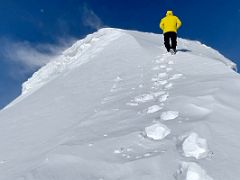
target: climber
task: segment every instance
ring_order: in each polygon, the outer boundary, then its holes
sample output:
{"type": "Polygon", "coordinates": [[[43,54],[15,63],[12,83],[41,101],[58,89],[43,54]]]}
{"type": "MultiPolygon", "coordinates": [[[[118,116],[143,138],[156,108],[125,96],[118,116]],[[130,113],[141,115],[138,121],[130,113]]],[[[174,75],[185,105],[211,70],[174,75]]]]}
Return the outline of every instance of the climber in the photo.
{"type": "Polygon", "coordinates": [[[174,16],[172,11],[167,11],[166,15],[167,16],[162,19],[161,18],[160,27],[163,31],[164,37],[164,43],[166,48],[169,53],[169,51],[173,54],[177,53],[176,52],[177,40],[177,31],[179,27],[180,27],[182,23],[181,22],[177,16],[174,16]],[[170,42],[170,38],[171,40],[171,45],[170,42]]]}

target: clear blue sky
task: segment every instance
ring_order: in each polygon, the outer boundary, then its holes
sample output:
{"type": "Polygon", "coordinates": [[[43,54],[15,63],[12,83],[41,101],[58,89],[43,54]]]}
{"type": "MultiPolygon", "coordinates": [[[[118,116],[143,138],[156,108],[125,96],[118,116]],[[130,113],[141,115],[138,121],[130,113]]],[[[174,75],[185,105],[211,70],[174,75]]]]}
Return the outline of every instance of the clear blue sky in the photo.
{"type": "Polygon", "coordinates": [[[30,75],[42,65],[48,61],[51,56],[57,53],[73,39],[79,39],[101,27],[105,26],[118,28],[139,30],[148,32],[161,33],[159,29],[159,21],[165,14],[166,10],[173,10],[176,15],[182,20],[183,25],[177,34],[181,37],[200,41],[218,50],[227,57],[240,65],[240,34],[240,0],[203,0],[199,1],[187,0],[92,0],[1,0],[0,9],[0,77],[0,108],[8,103],[20,94],[22,82],[26,80],[30,75]]]}

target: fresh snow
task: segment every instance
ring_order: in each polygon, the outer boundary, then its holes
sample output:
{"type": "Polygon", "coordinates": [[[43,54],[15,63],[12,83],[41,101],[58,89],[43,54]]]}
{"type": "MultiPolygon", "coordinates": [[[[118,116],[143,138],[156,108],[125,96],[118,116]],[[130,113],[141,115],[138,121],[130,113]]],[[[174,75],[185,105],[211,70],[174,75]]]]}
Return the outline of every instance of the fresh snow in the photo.
{"type": "Polygon", "coordinates": [[[239,140],[240,136],[240,76],[235,71],[236,65],[216,51],[199,42],[178,38],[178,51],[176,55],[169,55],[164,47],[163,36],[158,34],[107,28],[98,31],[77,42],[72,46],[39,70],[23,84],[22,94],[5,108],[0,113],[0,180],[149,180],[239,180],[240,172],[239,140]]]}

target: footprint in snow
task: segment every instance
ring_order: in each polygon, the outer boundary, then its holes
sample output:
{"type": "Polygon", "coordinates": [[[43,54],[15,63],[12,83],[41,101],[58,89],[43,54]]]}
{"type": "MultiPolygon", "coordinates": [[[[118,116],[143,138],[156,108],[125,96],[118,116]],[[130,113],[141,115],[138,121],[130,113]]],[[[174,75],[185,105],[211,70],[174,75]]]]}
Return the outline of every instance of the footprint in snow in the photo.
{"type": "Polygon", "coordinates": [[[166,68],[168,67],[165,65],[162,65],[159,67],[163,69],[166,68]]]}
{"type": "Polygon", "coordinates": [[[174,74],[173,76],[168,79],[171,80],[175,80],[179,79],[184,75],[182,74],[174,74]]]}
{"type": "Polygon", "coordinates": [[[138,106],[140,104],[132,102],[129,102],[125,104],[128,106],[138,106]]]}
{"type": "Polygon", "coordinates": [[[173,68],[166,68],[166,71],[169,72],[173,70],[173,68]]]}
{"type": "Polygon", "coordinates": [[[169,89],[173,87],[173,84],[171,83],[169,83],[164,86],[165,89],[169,89]]]}
{"type": "Polygon", "coordinates": [[[146,158],[150,158],[151,157],[156,156],[165,152],[166,151],[160,151],[156,150],[145,152],[135,152],[133,151],[129,152],[116,150],[115,149],[114,154],[119,155],[120,155],[120,157],[125,159],[127,161],[133,161],[142,159],[146,158]]]}
{"type": "Polygon", "coordinates": [[[167,76],[169,74],[165,73],[160,73],[156,76],[159,78],[163,78],[167,76]]]}
{"type": "Polygon", "coordinates": [[[173,65],[175,63],[173,61],[169,61],[168,63],[169,65],[173,65]]]}
{"type": "Polygon", "coordinates": [[[164,58],[159,59],[155,60],[155,63],[160,64],[164,62],[164,58]]]}
{"type": "Polygon", "coordinates": [[[167,101],[167,100],[169,96],[169,94],[167,93],[163,95],[159,98],[159,102],[162,102],[160,103],[167,101]]]}
{"type": "Polygon", "coordinates": [[[123,80],[120,76],[117,76],[114,80],[114,82],[119,82],[123,80]]]}
{"type": "Polygon", "coordinates": [[[134,102],[141,103],[147,102],[154,99],[154,96],[150,94],[144,94],[139,96],[138,96],[134,98],[134,102]]]}
{"type": "Polygon", "coordinates": [[[152,105],[154,106],[148,107],[147,112],[149,114],[151,114],[157,112],[163,108],[158,105],[152,105]]]}
{"type": "Polygon", "coordinates": [[[156,98],[162,95],[166,94],[166,92],[164,91],[159,91],[151,94],[156,98]]]}
{"type": "Polygon", "coordinates": [[[113,85],[110,90],[110,92],[116,92],[117,90],[117,84],[113,84],[113,85]]]}
{"type": "Polygon", "coordinates": [[[108,96],[110,97],[106,97],[101,100],[101,104],[106,104],[111,102],[115,99],[114,98],[113,96],[108,96]]]}
{"type": "Polygon", "coordinates": [[[168,74],[166,73],[160,73],[158,74],[154,77],[152,79],[153,82],[159,81],[168,76],[168,74]]]}
{"type": "Polygon", "coordinates": [[[156,66],[151,69],[155,71],[162,69],[158,66],[156,66]]]}
{"type": "Polygon", "coordinates": [[[166,80],[157,80],[159,81],[154,81],[154,84],[153,85],[158,87],[161,86],[165,85],[169,82],[166,80]]]}
{"type": "Polygon", "coordinates": [[[117,86],[119,82],[123,81],[123,79],[119,76],[117,76],[113,81],[115,82],[112,87],[111,86],[110,92],[116,92],[117,90],[117,86]]]}

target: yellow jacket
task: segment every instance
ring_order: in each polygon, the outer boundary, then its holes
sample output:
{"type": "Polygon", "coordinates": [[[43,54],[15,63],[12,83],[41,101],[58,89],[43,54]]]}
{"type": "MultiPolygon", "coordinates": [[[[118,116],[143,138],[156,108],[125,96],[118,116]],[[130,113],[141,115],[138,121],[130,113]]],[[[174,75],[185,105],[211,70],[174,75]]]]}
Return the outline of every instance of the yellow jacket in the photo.
{"type": "Polygon", "coordinates": [[[164,17],[161,21],[159,27],[160,25],[160,27],[163,31],[163,33],[170,32],[177,32],[178,28],[180,27],[182,23],[181,22],[177,16],[174,16],[172,11],[167,11],[166,16],[167,17],[164,17]]]}

